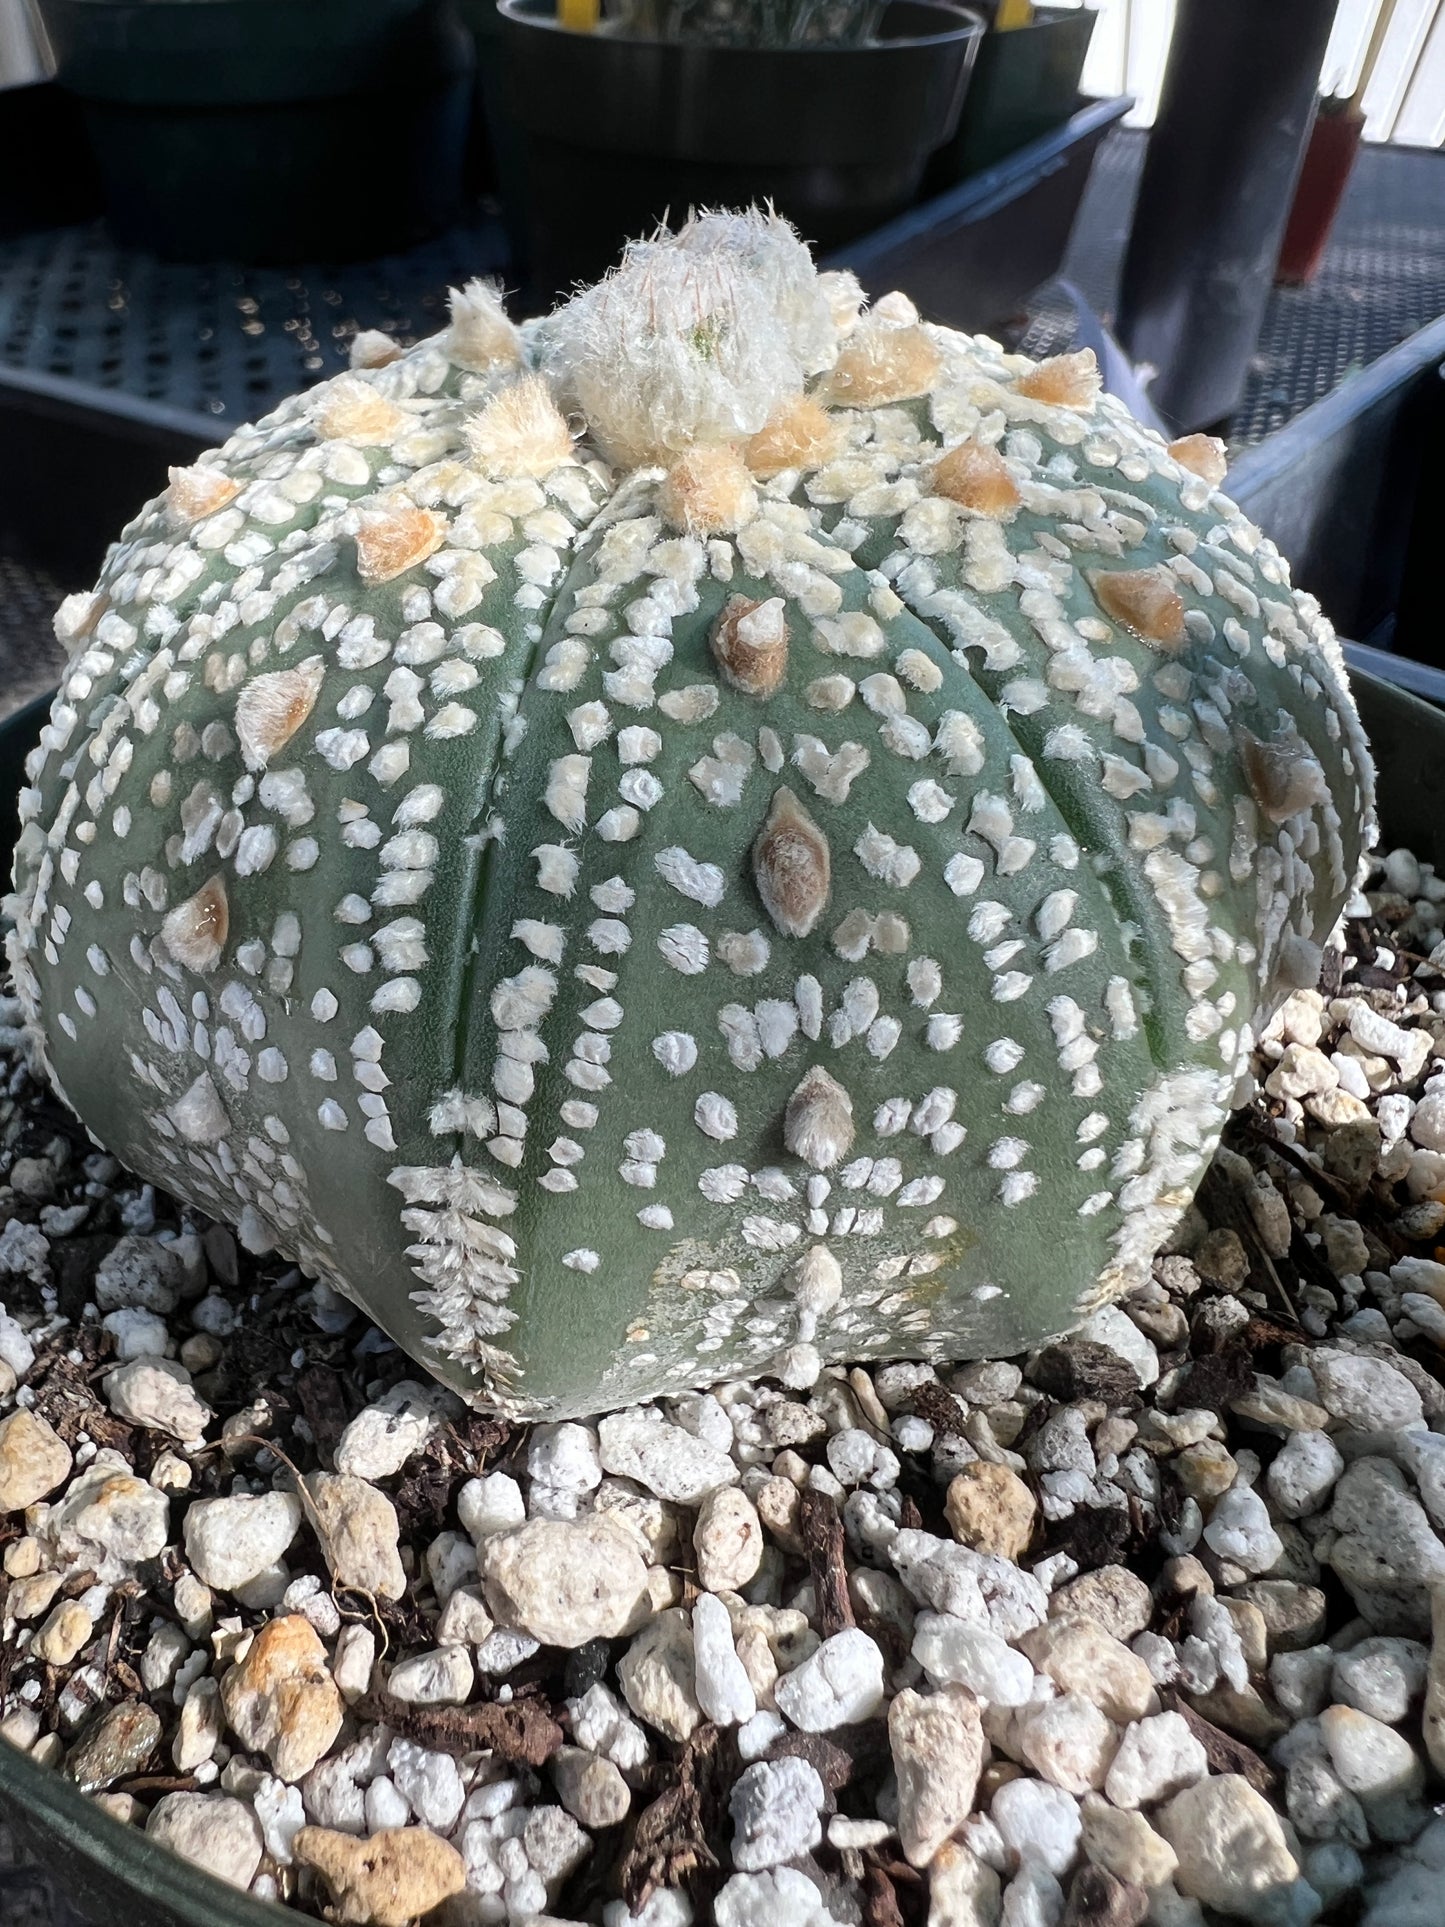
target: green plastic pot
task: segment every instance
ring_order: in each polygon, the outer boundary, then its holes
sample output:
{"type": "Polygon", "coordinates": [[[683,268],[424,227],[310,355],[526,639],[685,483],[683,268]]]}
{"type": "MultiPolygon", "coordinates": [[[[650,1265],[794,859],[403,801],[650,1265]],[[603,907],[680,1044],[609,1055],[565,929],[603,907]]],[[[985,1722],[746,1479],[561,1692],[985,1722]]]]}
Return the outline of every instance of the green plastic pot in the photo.
{"type": "Polygon", "coordinates": [[[1097,15],[1091,7],[1037,10],[1030,24],[1002,32],[990,29],[982,41],[955,136],[935,153],[928,170],[927,191],[934,194],[976,173],[1065,122],[1077,107],[1080,78],[1097,15]]]}
{"type": "Polygon", "coordinates": [[[382,254],[419,240],[457,218],[471,91],[473,48],[445,0],[38,0],[63,87],[79,99],[102,178],[109,222],[122,241],[179,260],[283,261],[382,254]]]}
{"type": "MultiPolygon", "coordinates": [[[[297,1922],[295,1912],[246,1897],[110,1817],[58,1773],[0,1741],[0,1817],[48,1872],[77,1909],[100,1927],[280,1927],[297,1922]]],[[[1355,671],[1351,678],[1361,714],[1374,743],[1378,767],[1380,808],[1385,844],[1403,843],[1445,867],[1445,712],[1375,677],[1355,671]]],[[[0,795],[7,809],[21,778],[21,764],[49,709],[45,697],[0,723],[0,795]]],[[[8,871],[13,815],[0,825],[0,867],[8,871]]],[[[1445,701],[1445,676],[1433,678],[1445,701]]]]}

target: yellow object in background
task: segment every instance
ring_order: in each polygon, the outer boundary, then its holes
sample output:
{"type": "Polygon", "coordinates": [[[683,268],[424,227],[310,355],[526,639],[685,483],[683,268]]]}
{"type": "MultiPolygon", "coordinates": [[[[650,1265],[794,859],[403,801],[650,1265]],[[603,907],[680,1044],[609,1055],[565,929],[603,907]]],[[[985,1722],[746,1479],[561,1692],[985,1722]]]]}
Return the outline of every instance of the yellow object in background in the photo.
{"type": "Polygon", "coordinates": [[[558,18],[564,27],[572,31],[591,32],[597,27],[600,11],[600,0],[558,0],[558,18]]]}
{"type": "Polygon", "coordinates": [[[1032,23],[1034,9],[1031,0],[1000,0],[993,22],[995,30],[1004,31],[1026,26],[1032,23]]]}

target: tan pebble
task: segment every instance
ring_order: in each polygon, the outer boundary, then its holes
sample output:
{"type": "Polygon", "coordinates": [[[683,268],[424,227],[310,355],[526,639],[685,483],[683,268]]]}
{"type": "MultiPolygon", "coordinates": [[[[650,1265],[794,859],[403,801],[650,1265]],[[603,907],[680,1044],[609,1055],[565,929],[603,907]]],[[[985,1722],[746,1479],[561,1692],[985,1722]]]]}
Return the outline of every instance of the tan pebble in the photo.
{"type": "Polygon", "coordinates": [[[261,1860],[263,1849],[262,1831],[251,1805],[235,1798],[195,1792],[177,1792],[164,1796],[153,1810],[146,1824],[147,1835],[221,1880],[244,1891],[249,1887],[261,1860]]]}
{"type": "Polygon", "coordinates": [[[27,1751],[39,1735],[39,1716],[31,1706],[20,1704],[0,1721],[0,1737],[13,1747],[21,1751],[27,1751]]]}
{"type": "MultiPolygon", "coordinates": [[[[889,1415],[879,1399],[871,1377],[865,1368],[859,1366],[851,1369],[848,1376],[848,1383],[856,1401],[863,1421],[874,1428],[886,1438],[890,1431],[889,1415]]],[[[841,1290],[841,1274],[839,1282],[841,1290]]]]}
{"type": "Polygon", "coordinates": [[[1014,1561],[1021,1559],[1031,1540],[1037,1514],[1037,1501],[1025,1482],[1008,1466],[980,1460],[966,1466],[950,1481],[945,1502],[945,1515],[956,1540],[976,1550],[1014,1561]]]}
{"type": "Polygon", "coordinates": [[[592,1828],[616,1826],[626,1817],[631,1805],[630,1791],[620,1771],[612,1761],[575,1747],[563,1747],[549,1764],[561,1804],[582,1825],[592,1828]]]}
{"type": "Polygon", "coordinates": [[[1154,1683],[1145,1663],[1127,1647],[1096,1626],[1079,1619],[1052,1620],[1022,1636],[1016,1643],[1039,1671],[1049,1676],[1063,1694],[1075,1693],[1093,1702],[1108,1718],[1122,1725],[1145,1716],[1157,1706],[1154,1683]]]}
{"type": "Polygon", "coordinates": [[[0,1422],[0,1512],[20,1511],[51,1494],[70,1476],[74,1455],[45,1418],[22,1407],[0,1422]]]}
{"type": "Polygon", "coordinates": [[[1213,1577],[1201,1561],[1192,1553],[1169,1558],[1161,1569],[1160,1584],[1162,1594],[1176,1593],[1186,1598],[1197,1594],[1212,1597],[1216,1591],[1213,1577]]]}
{"type": "Polygon", "coordinates": [[[1233,1414],[1260,1424],[1288,1431],[1324,1431],[1332,1424],[1329,1413],[1317,1403],[1288,1394],[1278,1382],[1257,1373],[1254,1389],[1231,1401],[1230,1409],[1233,1414]]]}
{"type": "Polygon", "coordinates": [[[1252,1686],[1240,1691],[1221,1683],[1208,1693],[1193,1696],[1191,1702],[1195,1710],[1205,1718],[1258,1750],[1264,1750],[1272,1746],[1289,1731],[1291,1722],[1272,1701],[1266,1698],[1252,1686]]]}
{"type": "Polygon", "coordinates": [[[914,1867],[927,1866],[944,1842],[967,1819],[972,1807],[983,1757],[984,1741],[978,1704],[970,1693],[942,1692],[926,1697],[907,1687],[893,1699],[888,1714],[888,1731],[898,1790],[898,1829],[905,1856],[914,1867]]]}
{"type": "Polygon", "coordinates": [[[1120,1744],[1120,1729],[1088,1699],[1075,1692],[1019,1710],[1014,1729],[1022,1757],[1046,1781],[1076,1795],[1102,1788],[1120,1744]]]}
{"type": "Polygon", "coordinates": [[[16,1579],[29,1577],[38,1571],[40,1562],[40,1544],[34,1537],[27,1535],[11,1542],[5,1549],[3,1560],[4,1569],[7,1575],[16,1579]]]}
{"type": "Polygon", "coordinates": [[[1000,1917],[1002,1883],[997,1872],[960,1841],[948,1840],[941,1845],[930,1866],[928,1927],[994,1927],[1000,1917]]]}
{"type": "Polygon", "coordinates": [[[348,1475],[313,1473],[304,1481],[312,1506],[312,1522],[337,1586],[373,1593],[386,1600],[401,1599],[407,1590],[407,1578],[398,1553],[400,1526],[394,1506],[387,1496],[365,1481],[348,1475]]]}
{"type": "Polygon", "coordinates": [[[617,1676],[632,1713],[671,1740],[683,1744],[704,1720],[696,1698],[693,1638],[686,1614],[674,1608],[648,1621],[617,1665],[617,1676]]]}
{"type": "Polygon", "coordinates": [[[5,1603],[6,1616],[18,1622],[25,1622],[37,1618],[49,1608],[63,1582],[64,1575],[59,1572],[42,1571],[12,1584],[5,1603]]]}
{"type": "Polygon", "coordinates": [[[1174,1462],[1176,1474],[1186,1493],[1207,1507],[1234,1485],[1238,1469],[1234,1458],[1222,1444],[1213,1440],[1204,1440],[1181,1451],[1174,1462]]]}
{"type": "Polygon", "coordinates": [[[343,1702],[330,1672],[325,1646],[308,1620],[296,1613],[272,1620],[260,1629],[244,1658],[227,1672],[222,1682],[222,1698],[228,1722],[247,1749],[266,1752],[278,1777],[288,1781],[299,1780],[331,1746],[342,1723],[343,1702]]]}
{"type": "Polygon", "coordinates": [[[149,1482],[158,1489],[167,1493],[188,1490],[193,1481],[193,1468],[186,1460],[171,1452],[163,1452],[154,1460],[149,1477],[149,1482]]]}
{"type": "Polygon", "coordinates": [[[315,1869],[332,1888],[334,1919],[360,1927],[400,1927],[435,1908],[466,1885],[466,1864],[459,1852],[427,1827],[417,1826],[383,1830],[365,1839],[315,1826],[305,1826],[295,1836],[291,1849],[296,1860],[315,1869]]]}
{"type": "Polygon", "coordinates": [[[1118,1810],[1102,1796],[1092,1792],[1085,1795],[1082,1804],[1082,1846],[1090,1862],[1119,1878],[1151,1890],[1173,1878],[1179,1862],[1174,1850],[1140,1812],[1118,1810]]]}
{"type": "Polygon", "coordinates": [[[1230,1915],[1258,1918],[1258,1910],[1269,1894],[1288,1887],[1299,1875],[1299,1867],[1274,1808],[1239,1775],[1217,1775],[1186,1789],[1158,1811],[1157,1824],[1179,1858],[1178,1889],[1230,1915]]]}
{"type": "Polygon", "coordinates": [[[737,1487],[720,1487],[703,1497],[693,1534],[699,1582],[709,1592],[738,1591],[756,1576],[765,1546],[760,1516],[752,1501],[737,1487]]]}
{"type": "Polygon", "coordinates": [[[1267,1668],[1269,1656],[1268,1628],[1265,1615],[1258,1605],[1247,1599],[1224,1597],[1221,1602],[1234,1624],[1234,1628],[1239,1637],[1249,1671],[1257,1676],[1267,1668]]]}
{"type": "Polygon", "coordinates": [[[136,1797],[132,1794],[106,1792],[94,1796],[96,1805],[113,1818],[125,1825],[136,1824],[142,1816],[142,1809],[136,1797]]]}
{"type": "Polygon", "coordinates": [[[1155,1604],[1149,1586],[1124,1566],[1108,1565],[1083,1574],[1055,1591],[1049,1601],[1050,1618],[1077,1617],[1091,1621],[1125,1645],[1149,1625],[1155,1604]]]}
{"type": "Polygon", "coordinates": [[[222,1347],[219,1340],[209,1333],[194,1333],[182,1343],[179,1352],[180,1362],[194,1374],[205,1372],[217,1364],[222,1356],[222,1347]]]}
{"type": "Polygon", "coordinates": [[[575,1520],[535,1518],[520,1526],[487,1534],[478,1545],[481,1582],[486,1604],[499,1624],[527,1632],[544,1643],[574,1648],[593,1638],[615,1638],[638,1628],[652,1611],[648,1574],[637,1534],[606,1512],[575,1520]]]}
{"type": "Polygon", "coordinates": [[[797,1527],[801,1501],[799,1486],[787,1477],[774,1476],[760,1485],[755,1501],[759,1518],[770,1534],[786,1552],[801,1557],[803,1544],[797,1527]]]}
{"type": "Polygon", "coordinates": [[[94,1628],[90,1614],[75,1600],[57,1605],[36,1635],[31,1649],[35,1656],[51,1666],[67,1666],[72,1662],[92,1635],[94,1628]]]}
{"type": "Polygon", "coordinates": [[[1350,1123],[1374,1123],[1367,1104],[1341,1088],[1310,1096],[1305,1100],[1304,1108],[1315,1121],[1333,1129],[1350,1123]]]}
{"type": "Polygon", "coordinates": [[[652,1566],[647,1569],[647,1590],[651,1613],[656,1614],[678,1604],[683,1596],[682,1578],[665,1566],[652,1566]]]}
{"type": "Polygon", "coordinates": [[[734,1643],[736,1652],[751,1685],[759,1707],[771,1711],[774,1706],[773,1690],[779,1676],[778,1664],[764,1629],[756,1624],[746,1622],[734,1626],[734,1643]]]}

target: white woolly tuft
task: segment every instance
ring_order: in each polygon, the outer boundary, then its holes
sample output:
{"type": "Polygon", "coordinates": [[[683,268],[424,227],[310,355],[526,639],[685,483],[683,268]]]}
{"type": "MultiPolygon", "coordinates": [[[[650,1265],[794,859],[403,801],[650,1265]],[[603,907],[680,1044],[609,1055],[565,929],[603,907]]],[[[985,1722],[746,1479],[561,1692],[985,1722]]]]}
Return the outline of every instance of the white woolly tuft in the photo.
{"type": "Polygon", "coordinates": [[[452,361],[481,373],[500,366],[516,366],[522,359],[521,335],[504,310],[501,289],[496,284],[475,278],[460,289],[449,289],[450,326],[445,337],[446,351],[452,361]]]}
{"type": "Polygon", "coordinates": [[[572,457],[571,434],[543,379],[531,374],[511,382],[494,393],[479,413],[466,421],[465,430],[472,465],[487,477],[546,475],[572,457]]]}
{"type": "Polygon", "coordinates": [[[629,244],[620,267],[598,286],[582,292],[542,323],[536,334],[542,363],[568,404],[583,413],[595,442],[610,460],[630,467],[666,461],[697,444],[740,441],[758,432],[785,401],[801,392],[806,377],[831,365],[837,353],[837,327],[806,248],[787,221],[754,208],[744,213],[705,213],[692,217],[680,233],[629,244]]]}

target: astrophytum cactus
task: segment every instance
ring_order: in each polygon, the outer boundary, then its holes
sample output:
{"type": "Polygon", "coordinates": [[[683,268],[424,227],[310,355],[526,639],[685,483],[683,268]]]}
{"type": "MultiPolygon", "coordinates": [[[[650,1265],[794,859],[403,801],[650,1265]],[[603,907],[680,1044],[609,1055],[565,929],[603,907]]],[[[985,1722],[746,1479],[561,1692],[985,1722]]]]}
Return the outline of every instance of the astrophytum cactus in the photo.
{"type": "Polygon", "coordinates": [[[1015,1353],[1135,1283],[1183,1210],[1216,1142],[1261,1010],[1316,976],[1323,942],[1354,880],[1370,815],[1370,765],[1333,637],[1274,549],[1222,494],[1219,445],[1194,436],[1168,447],[1103,393],[1089,352],[1038,363],[920,321],[898,295],[865,309],[849,276],[818,275],[791,229],[761,216],[710,216],[631,250],[617,274],[519,333],[480,284],[454,298],[450,328],[408,351],[364,335],[355,366],[173,476],[57,620],[72,659],[24,790],[11,955],[39,1054],[91,1132],[136,1170],[344,1291],[444,1379],[510,1412],[570,1414],[750,1372],[805,1387],[829,1361],[1015,1353]]]}

